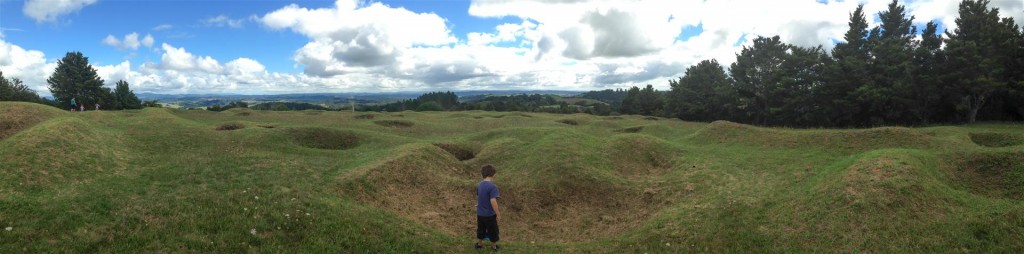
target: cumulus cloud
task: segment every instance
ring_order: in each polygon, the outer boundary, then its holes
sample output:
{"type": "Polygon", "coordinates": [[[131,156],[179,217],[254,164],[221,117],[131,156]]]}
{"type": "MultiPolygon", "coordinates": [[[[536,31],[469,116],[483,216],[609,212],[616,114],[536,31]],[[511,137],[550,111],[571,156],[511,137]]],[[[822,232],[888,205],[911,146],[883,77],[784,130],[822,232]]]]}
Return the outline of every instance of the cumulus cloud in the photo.
{"type": "Polygon", "coordinates": [[[54,22],[61,16],[80,10],[86,6],[96,3],[98,0],[27,0],[24,5],[23,9],[23,13],[38,22],[54,22]]]}
{"type": "Polygon", "coordinates": [[[232,19],[225,15],[217,15],[219,16],[209,18],[207,19],[201,20],[202,23],[209,26],[223,27],[238,28],[242,28],[246,19],[232,19]]]}
{"type": "Polygon", "coordinates": [[[446,25],[444,19],[433,13],[417,13],[401,8],[393,8],[381,3],[372,3],[368,5],[360,5],[356,0],[338,0],[332,8],[307,9],[293,4],[267,14],[258,19],[269,29],[278,30],[287,29],[308,37],[311,41],[298,50],[294,58],[297,63],[305,66],[305,74],[324,77],[349,73],[379,71],[397,63],[397,59],[409,48],[425,46],[440,46],[457,42],[446,25]]]}
{"type": "Polygon", "coordinates": [[[36,50],[27,50],[17,45],[12,44],[0,39],[0,71],[2,71],[5,78],[19,78],[32,89],[38,92],[48,93],[46,85],[46,80],[52,73],[56,66],[55,63],[47,63],[44,53],[36,50]]]}
{"type": "Polygon", "coordinates": [[[120,50],[130,49],[135,50],[139,48],[139,46],[152,47],[155,39],[151,35],[147,34],[145,37],[140,40],[138,33],[134,32],[127,34],[121,39],[108,34],[103,40],[102,42],[107,45],[114,47],[120,50]]]}

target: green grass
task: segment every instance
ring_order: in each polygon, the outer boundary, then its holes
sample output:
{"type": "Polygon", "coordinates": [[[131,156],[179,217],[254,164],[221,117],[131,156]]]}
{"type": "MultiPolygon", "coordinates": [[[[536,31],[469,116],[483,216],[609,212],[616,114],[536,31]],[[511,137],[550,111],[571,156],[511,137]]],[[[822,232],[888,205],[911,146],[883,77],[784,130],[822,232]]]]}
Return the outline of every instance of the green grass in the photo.
{"type": "Polygon", "coordinates": [[[697,123],[666,119],[652,121],[640,116],[609,117],[508,112],[431,112],[359,113],[318,111],[284,112],[233,109],[222,112],[153,109],[113,112],[66,112],[33,104],[4,102],[0,104],[0,253],[77,252],[186,252],[473,253],[475,187],[481,165],[496,165],[501,192],[503,248],[514,253],[592,252],[607,253],[754,252],[1023,252],[1024,244],[1024,125],[1003,123],[917,128],[882,128],[851,130],[761,128],[727,122],[697,123]],[[229,125],[242,128],[217,129],[229,125]]]}

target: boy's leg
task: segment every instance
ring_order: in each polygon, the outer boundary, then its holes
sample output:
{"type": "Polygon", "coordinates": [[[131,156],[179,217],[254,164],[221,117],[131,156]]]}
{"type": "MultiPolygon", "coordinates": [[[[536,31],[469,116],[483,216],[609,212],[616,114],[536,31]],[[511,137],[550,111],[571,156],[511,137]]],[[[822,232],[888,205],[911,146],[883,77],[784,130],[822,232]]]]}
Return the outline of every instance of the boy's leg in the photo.
{"type": "Polygon", "coordinates": [[[484,217],[482,217],[478,215],[477,218],[477,222],[478,222],[476,234],[478,240],[478,244],[482,244],[482,242],[486,235],[487,231],[487,225],[485,222],[484,217]]]}

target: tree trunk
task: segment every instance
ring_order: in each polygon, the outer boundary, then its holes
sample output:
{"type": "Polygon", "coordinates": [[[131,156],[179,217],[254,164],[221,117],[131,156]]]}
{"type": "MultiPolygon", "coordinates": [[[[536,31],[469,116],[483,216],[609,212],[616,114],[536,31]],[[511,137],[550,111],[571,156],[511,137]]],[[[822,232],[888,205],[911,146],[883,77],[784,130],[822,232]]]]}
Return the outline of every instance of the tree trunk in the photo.
{"type": "Polygon", "coordinates": [[[968,123],[975,123],[977,114],[980,109],[984,104],[986,98],[985,94],[972,94],[966,96],[965,99],[968,105],[967,119],[968,123]]]}

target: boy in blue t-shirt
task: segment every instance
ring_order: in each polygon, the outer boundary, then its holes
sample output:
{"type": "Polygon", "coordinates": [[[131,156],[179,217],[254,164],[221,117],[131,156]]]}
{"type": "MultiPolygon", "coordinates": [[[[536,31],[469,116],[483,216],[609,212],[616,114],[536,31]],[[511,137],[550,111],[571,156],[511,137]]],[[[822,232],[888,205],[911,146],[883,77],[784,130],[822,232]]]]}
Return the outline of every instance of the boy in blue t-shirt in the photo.
{"type": "Polygon", "coordinates": [[[500,217],[497,200],[500,194],[498,188],[492,181],[496,172],[495,168],[490,165],[482,166],[481,173],[484,179],[478,184],[477,193],[477,236],[478,241],[474,247],[479,250],[483,248],[483,239],[488,238],[493,244],[492,250],[496,251],[501,248],[496,244],[499,240],[499,234],[498,221],[500,217]]]}

